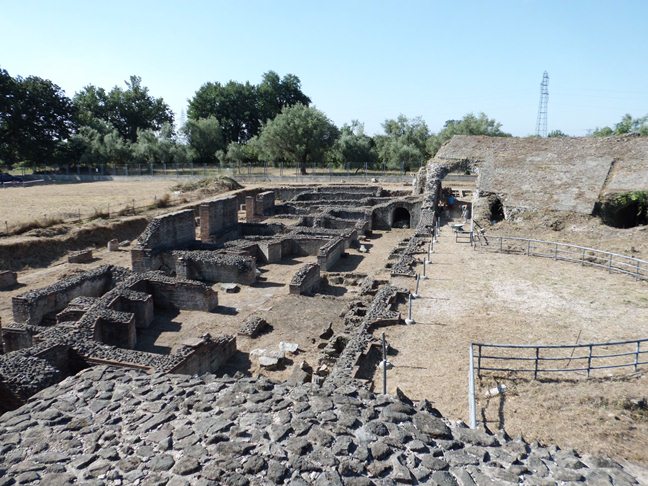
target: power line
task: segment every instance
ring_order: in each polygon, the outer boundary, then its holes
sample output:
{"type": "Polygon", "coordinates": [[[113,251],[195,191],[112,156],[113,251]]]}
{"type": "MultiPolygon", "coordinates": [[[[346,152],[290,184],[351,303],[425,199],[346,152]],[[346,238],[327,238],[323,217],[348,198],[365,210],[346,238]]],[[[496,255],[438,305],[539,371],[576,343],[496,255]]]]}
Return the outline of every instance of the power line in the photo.
{"type": "Polygon", "coordinates": [[[540,97],[536,127],[536,136],[547,137],[547,120],[548,98],[549,94],[548,89],[549,76],[546,70],[543,74],[540,90],[540,97]]]}

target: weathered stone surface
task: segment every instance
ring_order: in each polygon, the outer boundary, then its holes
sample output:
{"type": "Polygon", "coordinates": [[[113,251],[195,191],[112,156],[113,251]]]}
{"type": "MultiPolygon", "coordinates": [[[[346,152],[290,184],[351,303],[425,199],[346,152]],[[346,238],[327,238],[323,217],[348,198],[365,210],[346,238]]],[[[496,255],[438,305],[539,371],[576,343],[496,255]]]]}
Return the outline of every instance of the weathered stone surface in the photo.
{"type": "Polygon", "coordinates": [[[0,459],[0,484],[39,481],[43,484],[161,484],[172,485],[245,484],[410,484],[474,485],[583,483],[596,484],[636,484],[635,478],[619,464],[604,458],[580,457],[573,452],[497,437],[448,423],[419,404],[411,404],[394,397],[372,394],[350,380],[338,388],[299,384],[274,383],[266,379],[176,375],[147,375],[139,371],[107,368],[85,370],[17,410],[0,417],[0,432],[3,438],[0,459]]]}

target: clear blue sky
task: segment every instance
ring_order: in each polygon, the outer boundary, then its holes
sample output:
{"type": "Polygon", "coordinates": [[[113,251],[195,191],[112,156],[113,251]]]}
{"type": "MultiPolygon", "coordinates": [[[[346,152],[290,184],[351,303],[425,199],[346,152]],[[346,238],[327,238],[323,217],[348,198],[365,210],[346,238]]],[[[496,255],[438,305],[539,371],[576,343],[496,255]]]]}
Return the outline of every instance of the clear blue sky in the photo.
{"type": "Polygon", "coordinates": [[[358,118],[370,134],[381,132],[381,123],[402,113],[408,117],[421,116],[432,131],[438,131],[447,119],[459,118],[469,112],[483,112],[503,123],[503,129],[517,135],[534,134],[542,72],[549,71],[548,128],[584,136],[587,129],[616,123],[625,112],[639,117],[648,113],[648,1],[573,0],[439,1],[326,0],[170,1],[0,0],[0,66],[13,75],[36,75],[53,80],[71,96],[86,84],[110,88],[136,73],[155,96],[162,96],[178,115],[203,82],[236,80],[258,83],[263,72],[293,73],[301,79],[303,91],[338,125],[358,118]]]}

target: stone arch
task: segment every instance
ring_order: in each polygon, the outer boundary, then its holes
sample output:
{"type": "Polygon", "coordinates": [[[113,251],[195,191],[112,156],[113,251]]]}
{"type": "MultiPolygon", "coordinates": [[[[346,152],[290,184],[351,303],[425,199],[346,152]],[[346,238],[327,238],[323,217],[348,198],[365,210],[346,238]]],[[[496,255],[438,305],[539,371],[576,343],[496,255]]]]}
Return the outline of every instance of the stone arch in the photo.
{"type": "Polygon", "coordinates": [[[411,228],[411,216],[410,212],[406,207],[398,206],[393,209],[391,217],[391,228],[411,228]]]}

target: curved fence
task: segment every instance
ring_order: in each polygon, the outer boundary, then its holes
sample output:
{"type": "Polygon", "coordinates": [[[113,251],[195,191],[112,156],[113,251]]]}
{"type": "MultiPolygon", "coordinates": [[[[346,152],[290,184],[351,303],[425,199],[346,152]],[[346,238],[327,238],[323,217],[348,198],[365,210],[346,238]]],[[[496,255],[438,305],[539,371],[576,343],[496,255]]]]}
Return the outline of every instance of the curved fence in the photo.
{"type": "Polygon", "coordinates": [[[472,239],[475,250],[478,246],[480,250],[549,258],[556,260],[567,261],[605,269],[609,272],[617,272],[632,276],[639,280],[648,280],[648,261],[629,256],[591,248],[570,244],[518,237],[496,236],[478,236],[476,232],[472,239]]]}

